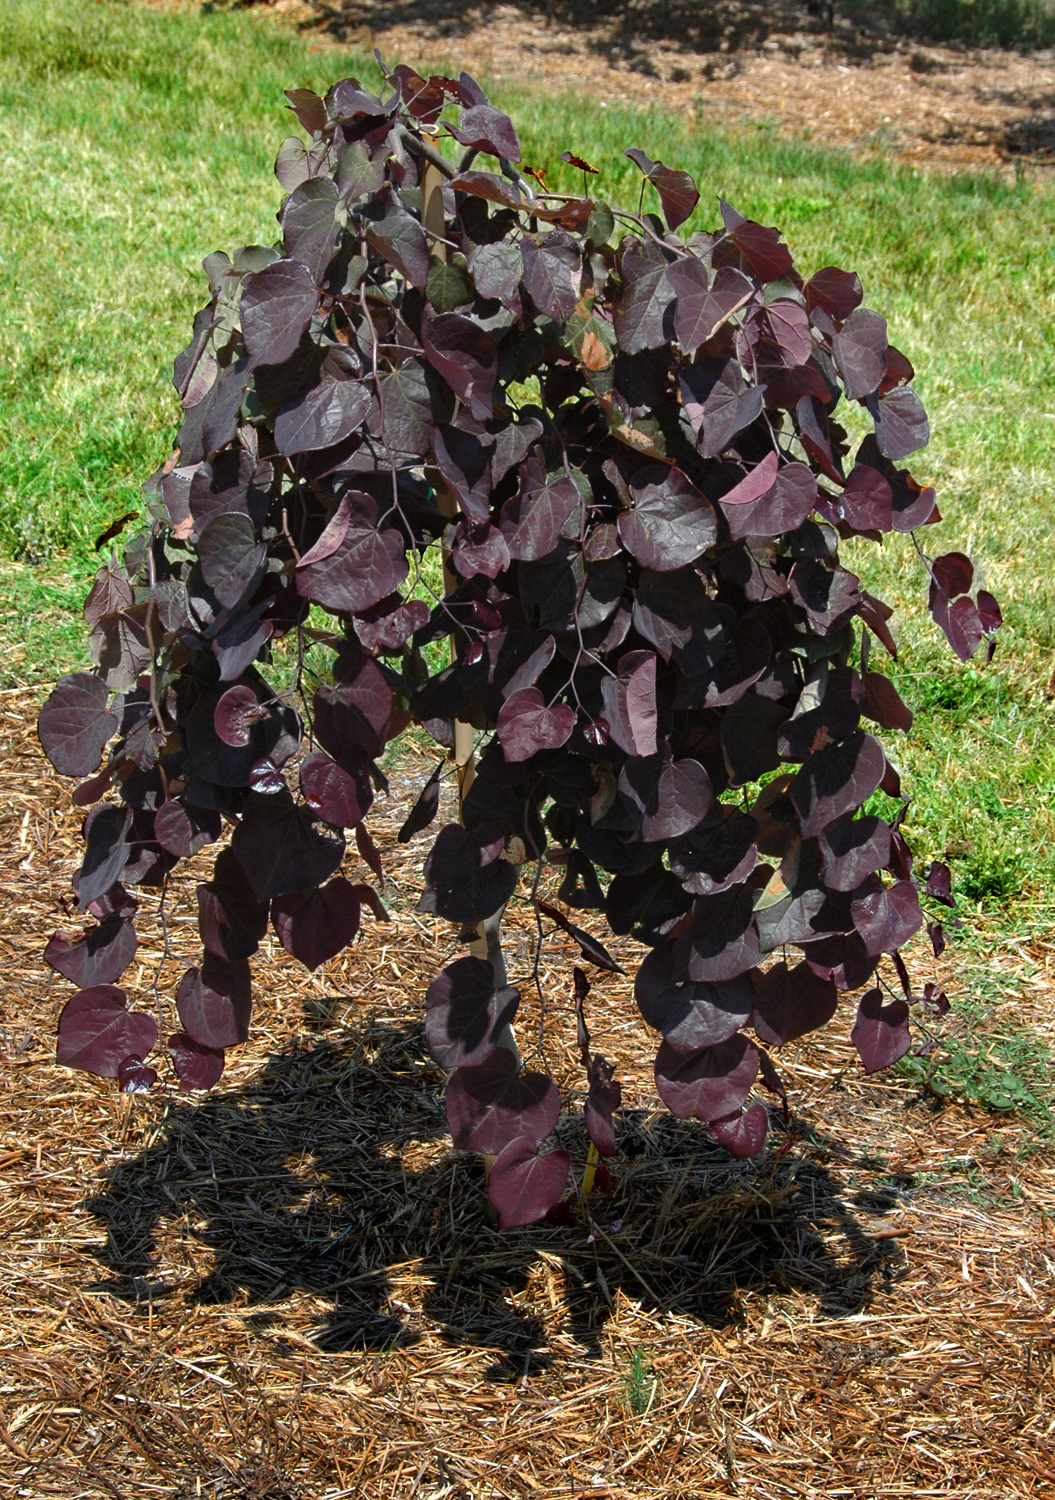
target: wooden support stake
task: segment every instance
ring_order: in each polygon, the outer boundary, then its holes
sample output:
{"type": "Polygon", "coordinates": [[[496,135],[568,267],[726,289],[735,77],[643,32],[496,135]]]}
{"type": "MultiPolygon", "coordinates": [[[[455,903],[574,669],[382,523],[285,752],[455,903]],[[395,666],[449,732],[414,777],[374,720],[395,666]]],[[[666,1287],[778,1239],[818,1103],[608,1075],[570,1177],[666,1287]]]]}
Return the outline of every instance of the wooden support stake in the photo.
{"type": "MultiPolygon", "coordinates": [[[[431,241],[430,253],[444,264],[449,256],[445,239],[446,221],[443,202],[444,176],[435,166],[425,162],[421,173],[422,219],[424,228],[431,241]]],[[[459,809],[470,789],[475,776],[473,731],[471,724],[455,719],[454,724],[454,758],[458,783],[459,809]]],[[[437,502],[440,513],[453,520],[458,514],[457,502],[448,488],[444,487],[438,490],[437,502]]],[[[443,549],[443,579],[445,591],[450,592],[459,582],[450,565],[449,553],[443,549]]],[[[483,958],[487,956],[487,939],[482,936],[468,946],[471,955],[483,958]]],[[[455,653],[453,635],[451,641],[452,661],[455,653]]]]}

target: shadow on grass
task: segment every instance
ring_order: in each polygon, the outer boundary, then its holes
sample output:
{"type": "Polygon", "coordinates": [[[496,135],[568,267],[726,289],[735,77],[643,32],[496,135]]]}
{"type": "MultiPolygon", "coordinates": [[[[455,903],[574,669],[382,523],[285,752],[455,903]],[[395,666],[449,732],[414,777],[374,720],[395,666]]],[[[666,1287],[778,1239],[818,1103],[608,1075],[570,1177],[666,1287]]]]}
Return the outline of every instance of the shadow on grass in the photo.
{"type": "MultiPolygon", "coordinates": [[[[142,1307],[182,1293],[167,1278],[179,1269],[158,1255],[157,1236],[163,1221],[212,1250],[215,1269],[190,1295],[210,1304],[248,1298],[250,1326],[280,1333],[269,1307],[296,1289],[332,1300],[332,1308],[314,1335],[321,1350],[394,1348],[419,1338],[423,1318],[453,1345],[494,1349],[496,1379],[518,1377],[529,1352],[536,1368],[549,1360],[544,1323],[513,1305],[543,1255],[564,1271],[563,1331],[595,1350],[619,1289],[651,1311],[687,1314],[718,1327],[739,1321],[741,1290],[806,1292],[831,1317],[857,1313],[890,1282],[899,1262],[896,1244],[869,1236],[827,1171],[774,1151],[760,1163],[733,1163],[700,1126],[630,1111],[622,1116],[613,1198],[592,1197],[589,1207],[604,1232],[588,1244],[590,1225],[579,1207],[576,1221],[499,1234],[488,1223],[481,1160],[443,1149],[442,1077],[426,1056],[421,1028],[366,1021],[347,1044],[324,1041],[270,1059],[246,1086],[169,1108],[154,1145],[116,1166],[87,1206],[108,1235],[97,1253],[110,1275],[92,1287],[142,1307]],[[429,1283],[420,1315],[392,1306],[394,1269],[411,1261],[429,1283]]],[[[562,1142],[581,1165],[588,1144],[577,1119],[561,1123],[562,1142]]]]}

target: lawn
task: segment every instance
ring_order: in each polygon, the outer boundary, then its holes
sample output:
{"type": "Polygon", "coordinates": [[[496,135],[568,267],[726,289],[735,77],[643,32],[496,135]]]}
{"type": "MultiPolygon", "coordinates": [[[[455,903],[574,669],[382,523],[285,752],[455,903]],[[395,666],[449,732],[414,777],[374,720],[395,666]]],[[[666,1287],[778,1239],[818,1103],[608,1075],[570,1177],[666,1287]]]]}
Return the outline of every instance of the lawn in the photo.
{"type": "MultiPolygon", "coordinates": [[[[986,671],[956,663],[924,611],[924,575],[907,539],[858,544],[850,559],[871,589],[899,606],[901,650],[894,676],[917,712],[915,727],[893,750],[913,799],[907,826],[919,856],[949,859],[966,921],[956,936],[965,963],[983,969],[997,941],[1027,941],[1050,930],[1055,906],[1055,751],[1049,683],[1055,667],[1055,617],[1048,546],[1055,468],[1055,189],[1050,178],[923,175],[880,157],[864,161],[754,128],[722,133],[653,109],[585,108],[572,96],[523,97],[504,86],[495,97],[517,118],[527,163],[547,167],[551,184],[578,186],[558,154],[569,147],[602,167],[601,188],[613,200],[636,201],[641,179],[620,152],[631,144],[696,173],[703,199],[690,227],[714,223],[719,193],[745,213],[783,228],[805,273],[830,263],[855,267],[916,371],[935,435],[916,472],[936,484],[946,520],[924,538],[933,552],[962,548],[973,556],[1007,618],[996,661],[986,671]]],[[[0,677],[7,686],[49,681],[81,660],[80,600],[97,559],[93,539],[138,501],[141,482],[171,450],[178,412],[168,369],[204,296],[200,259],[212,249],[274,239],[279,190],[270,171],[277,144],[293,127],[281,90],[294,84],[319,88],[352,71],[376,81],[374,61],[308,42],[247,11],[156,10],[105,0],[8,0],[0,12],[0,96],[5,168],[0,185],[0,298],[7,338],[0,387],[0,677]]]]}

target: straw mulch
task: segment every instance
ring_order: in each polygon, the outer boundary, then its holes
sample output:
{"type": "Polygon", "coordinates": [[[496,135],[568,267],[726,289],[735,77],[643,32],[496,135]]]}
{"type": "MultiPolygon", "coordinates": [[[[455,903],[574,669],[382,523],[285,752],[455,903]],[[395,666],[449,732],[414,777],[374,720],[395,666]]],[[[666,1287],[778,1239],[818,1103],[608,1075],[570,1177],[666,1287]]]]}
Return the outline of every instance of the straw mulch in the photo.
{"type": "MultiPolygon", "coordinates": [[[[1009,1496],[1055,1496],[1055,1415],[1052,1411],[1053,1171],[1037,1153],[1016,1161],[1022,1127],[928,1100],[898,1077],[862,1079],[844,1027],[782,1060],[804,1136],[781,1155],[779,1133],[761,1162],[732,1164],[698,1126],[672,1121],[658,1106],[650,1073],[651,1042],[633,1015],[626,980],[598,975],[589,1003],[595,1044],[617,1061],[626,1092],[612,1198],[593,1196],[572,1221],[500,1235],[487,1225],[480,1161],[450,1151],[439,1075],[422,1045],[422,987],[456,947],[447,925],[413,914],[424,839],[403,850],[393,836],[429,761],[403,764],[379,819],[394,917],[312,979],[274,944],[255,961],[255,1032],[209,1097],[178,1095],[167,1077],[149,1099],[120,1099],[113,1086],[53,1065],[54,1021],[68,985],[45,971],[39,952],[64,910],[79,834],[67,787],[45,770],[31,730],[34,696],[0,696],[2,1010],[0,1495],[289,1499],[559,1497],[1009,1496]]],[[[566,952],[554,942],[542,967],[548,1007],[545,1055],[572,1100],[580,1087],[566,952]]],[[[168,1019],[182,959],[163,959],[149,892],[141,908],[141,949],[125,984],[148,1005],[156,971],[168,1019]]],[[[171,947],[188,958],[196,946],[192,873],[181,874],[172,900],[171,947]]],[[[1009,1003],[1047,1029],[1047,986],[1026,991],[1009,976],[1009,1003]]],[[[513,969],[526,975],[530,930],[522,908],[511,916],[513,969]]],[[[560,1124],[563,1141],[581,1163],[585,1141],[576,1108],[560,1124]]],[[[519,1033],[527,1051],[539,1020],[525,989],[519,1033]]]]}
{"type": "MultiPolygon", "coordinates": [[[[467,70],[491,80],[508,80],[541,92],[573,92],[600,108],[657,105],[697,125],[757,126],[865,154],[894,155],[911,164],[951,170],[993,168],[1011,175],[1016,160],[1047,172],[1055,162],[1055,100],[1051,91],[1055,53],[969,48],[959,44],[928,46],[892,33],[867,9],[834,6],[829,18],[827,0],[713,0],[706,6],[647,0],[599,12],[590,5],[579,5],[574,23],[530,3],[468,3],[463,0],[269,0],[266,9],[316,36],[315,47],[340,39],[366,54],[377,44],[384,56],[434,71],[467,70]]],[[[175,0],[147,0],[158,7],[175,0]]]]}

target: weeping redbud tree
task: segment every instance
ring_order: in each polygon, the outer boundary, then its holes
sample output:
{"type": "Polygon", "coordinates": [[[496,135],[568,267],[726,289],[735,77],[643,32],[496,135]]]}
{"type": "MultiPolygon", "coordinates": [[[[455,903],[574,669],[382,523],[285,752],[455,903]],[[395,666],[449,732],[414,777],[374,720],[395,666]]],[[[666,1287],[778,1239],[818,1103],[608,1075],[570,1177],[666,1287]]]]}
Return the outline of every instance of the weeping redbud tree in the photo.
{"type": "MultiPolygon", "coordinates": [[[[423,78],[404,65],[385,72],[385,98],[345,79],[324,98],[298,88],[287,95],[304,133],[279,149],[280,239],[204,260],[212,294],[174,368],[184,412],[175,452],[147,484],[147,526],[99,571],[85,605],[93,670],[63,678],[40,713],[39,738],[57,771],[78,779],[86,849],[73,885],[92,930],[52,937],[46,960],[76,988],[58,1019],[58,1059],[139,1092],[155,1085],[159,1021],[116,984],[136,954],[134,886],[166,887],[173,866],[231,832],[197,898],[203,960],[179,981],[167,1057],[182,1090],[208,1089],[250,1029],[252,957],[268,928],[310,970],[328,962],[357,936],[362,908],[387,916],[375,888],[342,875],[348,834],[380,885],[384,867],[367,828],[385,746],[415,722],[444,752],[399,834],[407,842],[434,822],[444,774],[458,780],[460,819],[440,828],[425,859],[420,910],[454,922],[466,948],[427,989],[426,1042],[448,1077],[446,1110],[455,1145],[489,1157],[488,1191],[502,1227],[528,1223],[551,1211],[568,1188],[569,1155],[547,1145],[562,1109],[553,1079],[522,1068],[512,1027],[520,999],[502,963],[501,915],[515,893],[534,908],[540,941],[560,929],[599,970],[618,965],[570,913],[591,912],[648,947],[634,990],[645,1024],[660,1034],[655,1086],[675,1116],[700,1119],[735,1157],[762,1150],[770,1114],[750,1093],[759,1077],[788,1115],[771,1051],[831,1021],[843,993],[864,988],[852,1037],[868,1072],[891,1064],[910,1048],[909,1007],[945,1008],[935,985],[914,996],[900,951],[926,920],[920,896],[951,904],[948,870],[936,863],[920,881],[903,835],[900,777],[868,725],[905,731],[912,715],[874,661],[873,640],[895,655],[889,610],[839,560],[840,539],[911,533],[937,622],[964,661],[998,628],[1001,614],[960,553],[929,559],[917,531],[938,519],[934,492],[898,466],[930,437],[910,366],[850,272],[828,267],[803,280],[779,234],[722,205],[719,230],[679,235],[700,197],[690,175],[628,150],[643,179],[639,212],[619,210],[585,189],[595,169],[564,152],[583,177],[583,196],[554,193],[523,175],[516,130],[469,76],[423,78]],[[843,400],[873,429],[855,446],[838,417],[843,400]],[[861,809],[880,790],[900,809],[891,819],[861,809]],[[563,874],[555,900],[539,899],[546,864],[563,874]],[[445,579],[422,558],[442,548],[445,579]],[[284,659],[289,689],[268,683],[284,659]]],[[[594,1159],[615,1152],[616,1069],[589,1042],[586,971],[572,974],[594,1159]]]]}

